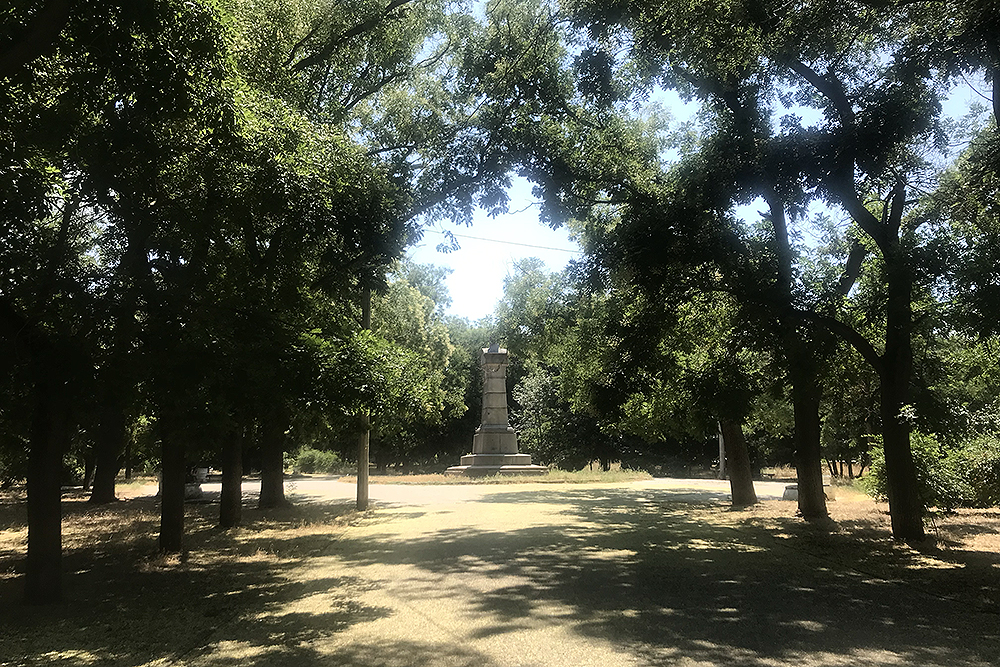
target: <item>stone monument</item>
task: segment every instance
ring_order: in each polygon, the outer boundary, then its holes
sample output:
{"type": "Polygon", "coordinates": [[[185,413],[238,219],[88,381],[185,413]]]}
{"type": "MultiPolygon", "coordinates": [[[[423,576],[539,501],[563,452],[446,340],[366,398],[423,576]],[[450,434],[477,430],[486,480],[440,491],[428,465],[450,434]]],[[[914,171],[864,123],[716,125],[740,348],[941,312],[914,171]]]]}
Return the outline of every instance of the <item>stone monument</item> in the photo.
{"type": "Polygon", "coordinates": [[[547,472],[547,466],[531,464],[531,455],[518,453],[516,433],[509,423],[506,388],[506,368],[508,364],[508,352],[495,344],[490,347],[482,349],[481,360],[484,376],[482,410],[482,421],[474,436],[472,453],[461,457],[461,464],[447,469],[446,473],[473,476],[501,474],[542,474],[547,472]]]}

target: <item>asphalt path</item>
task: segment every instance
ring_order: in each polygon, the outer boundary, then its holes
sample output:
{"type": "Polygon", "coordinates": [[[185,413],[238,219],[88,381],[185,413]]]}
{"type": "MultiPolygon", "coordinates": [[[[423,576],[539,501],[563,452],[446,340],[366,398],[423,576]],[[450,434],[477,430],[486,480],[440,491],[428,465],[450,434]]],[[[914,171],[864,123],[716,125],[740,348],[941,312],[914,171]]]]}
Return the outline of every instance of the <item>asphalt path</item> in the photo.
{"type": "MultiPolygon", "coordinates": [[[[729,483],[710,480],[655,480],[622,484],[569,485],[541,484],[425,486],[376,484],[369,487],[373,510],[355,516],[330,542],[282,571],[284,594],[263,605],[258,615],[218,628],[201,646],[186,653],[182,663],[203,666],[257,665],[410,667],[682,665],[792,666],[919,665],[962,667],[1000,665],[1000,617],[995,609],[970,606],[965,601],[922,591],[916,579],[884,579],[847,566],[797,538],[738,529],[735,524],[705,519],[726,512],[729,483]]],[[[354,500],[355,486],[335,481],[299,480],[289,480],[286,493],[297,502],[347,506],[354,500]]],[[[760,498],[781,498],[783,483],[757,482],[760,498]]],[[[260,536],[262,549],[282,539],[281,535],[260,536]]],[[[295,549],[297,535],[282,545],[282,553],[295,549]]]]}

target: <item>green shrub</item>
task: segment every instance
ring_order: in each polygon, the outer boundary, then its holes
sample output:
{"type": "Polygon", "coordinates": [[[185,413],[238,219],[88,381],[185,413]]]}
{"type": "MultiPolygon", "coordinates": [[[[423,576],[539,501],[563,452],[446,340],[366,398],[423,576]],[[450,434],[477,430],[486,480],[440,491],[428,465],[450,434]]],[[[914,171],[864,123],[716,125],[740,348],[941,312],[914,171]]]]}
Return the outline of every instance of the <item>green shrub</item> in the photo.
{"type": "Polygon", "coordinates": [[[991,507],[1000,505],[1000,442],[994,437],[984,436],[968,442],[950,454],[951,466],[960,471],[970,489],[970,494],[965,505],[975,507],[991,507]]]}
{"type": "Polygon", "coordinates": [[[82,485],[84,480],[85,470],[83,460],[69,453],[63,454],[63,463],[61,479],[64,485],[82,485]]]}
{"type": "MultiPolygon", "coordinates": [[[[1000,504],[1000,445],[995,438],[985,437],[967,442],[952,450],[945,449],[934,436],[914,432],[911,436],[911,447],[916,473],[919,496],[925,507],[937,507],[948,510],[960,507],[987,507],[1000,504]]],[[[870,453],[872,462],[869,475],[861,481],[862,488],[876,499],[885,500],[888,494],[884,455],[881,438],[875,438],[875,443],[870,453]]]]}
{"type": "MultiPolygon", "coordinates": [[[[914,432],[910,438],[910,443],[917,480],[918,494],[925,507],[940,507],[944,509],[951,509],[963,505],[970,492],[960,473],[952,464],[935,436],[914,432]]],[[[870,451],[871,465],[869,474],[862,482],[863,488],[876,499],[884,501],[889,497],[882,437],[874,437],[873,447],[870,451]]]]}
{"type": "Polygon", "coordinates": [[[313,474],[342,474],[347,466],[335,452],[307,448],[303,448],[298,454],[292,467],[296,473],[313,474]]]}
{"type": "Polygon", "coordinates": [[[12,437],[9,449],[3,446],[4,442],[0,441],[0,489],[4,489],[23,481],[27,475],[28,464],[27,449],[24,443],[16,442],[12,437]]]}

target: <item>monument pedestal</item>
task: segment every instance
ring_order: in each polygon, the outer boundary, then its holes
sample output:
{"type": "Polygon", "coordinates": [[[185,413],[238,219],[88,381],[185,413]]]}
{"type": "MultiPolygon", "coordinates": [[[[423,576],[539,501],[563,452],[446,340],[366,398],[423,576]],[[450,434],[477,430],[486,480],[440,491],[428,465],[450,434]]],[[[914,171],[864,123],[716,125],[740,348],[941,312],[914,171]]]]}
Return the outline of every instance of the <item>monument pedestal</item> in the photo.
{"type": "Polygon", "coordinates": [[[495,345],[482,351],[481,363],[484,370],[482,421],[474,436],[472,453],[461,457],[461,464],[447,469],[446,474],[474,476],[526,474],[530,475],[545,474],[548,470],[546,466],[531,464],[531,455],[519,453],[515,430],[509,425],[506,395],[506,381],[507,351],[495,345]]]}

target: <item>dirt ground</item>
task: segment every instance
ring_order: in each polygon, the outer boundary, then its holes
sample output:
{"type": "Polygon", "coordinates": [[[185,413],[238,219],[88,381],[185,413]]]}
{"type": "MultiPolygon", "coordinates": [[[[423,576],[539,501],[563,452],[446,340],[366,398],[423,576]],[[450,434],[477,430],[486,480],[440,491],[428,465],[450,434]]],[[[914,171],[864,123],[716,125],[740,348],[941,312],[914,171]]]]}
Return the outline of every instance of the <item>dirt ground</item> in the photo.
{"type": "Polygon", "coordinates": [[[892,541],[884,507],[849,489],[840,489],[828,523],[808,523],[794,517],[794,503],[777,499],[772,483],[759,506],[731,512],[724,485],[703,480],[675,483],[653,480],[606,484],[516,484],[455,487],[373,485],[373,510],[354,512],[351,486],[335,481],[289,484],[294,507],[264,511],[253,509],[253,490],[246,491],[245,526],[231,531],[215,528],[218,507],[210,501],[188,505],[188,553],[182,558],[155,555],[158,507],[147,486],[122,490],[129,499],[105,507],[91,507],[77,494],[64,502],[65,604],[27,608],[19,604],[26,530],[23,496],[8,493],[0,498],[0,665],[206,665],[318,665],[454,666],[507,665],[909,665],[975,666],[1000,664],[1000,510],[968,510],[932,518],[925,543],[910,546],[892,541]]]}

